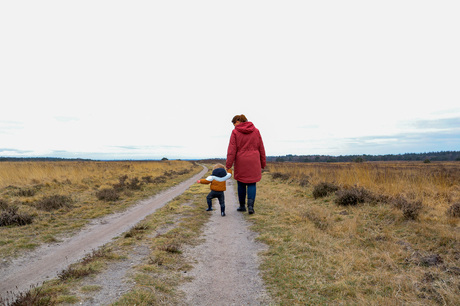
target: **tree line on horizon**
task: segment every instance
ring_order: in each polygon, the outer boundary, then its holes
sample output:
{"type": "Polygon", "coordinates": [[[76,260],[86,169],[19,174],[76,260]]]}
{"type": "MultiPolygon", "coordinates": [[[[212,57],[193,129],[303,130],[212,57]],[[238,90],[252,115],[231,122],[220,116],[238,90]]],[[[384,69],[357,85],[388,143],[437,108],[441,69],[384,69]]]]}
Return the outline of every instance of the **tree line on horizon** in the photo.
{"type": "MultiPolygon", "coordinates": [[[[326,155],[295,155],[289,154],[281,156],[267,156],[267,162],[347,162],[383,161],[435,161],[460,161],[460,151],[442,151],[438,152],[418,153],[391,154],[381,155],[369,155],[365,154],[359,155],[342,155],[338,156],[326,155]]],[[[5,161],[92,161],[92,159],[71,158],[41,157],[0,157],[0,162],[5,161]]],[[[210,158],[208,159],[197,160],[204,163],[221,163],[225,164],[225,158],[210,158]]],[[[169,160],[164,157],[160,160],[169,160]]]]}
{"type": "Polygon", "coordinates": [[[267,156],[267,162],[354,162],[377,161],[425,161],[423,162],[432,161],[460,161],[460,151],[441,151],[439,152],[415,153],[394,154],[378,155],[369,155],[365,154],[359,155],[342,155],[338,156],[324,155],[294,155],[290,154],[282,156],[267,156]]]}

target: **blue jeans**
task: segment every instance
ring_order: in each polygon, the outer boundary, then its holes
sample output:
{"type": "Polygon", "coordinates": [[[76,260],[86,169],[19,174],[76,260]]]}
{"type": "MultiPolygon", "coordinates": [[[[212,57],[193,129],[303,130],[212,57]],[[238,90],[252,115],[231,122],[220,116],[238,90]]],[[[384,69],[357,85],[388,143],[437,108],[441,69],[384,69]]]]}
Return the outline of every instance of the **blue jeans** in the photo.
{"type": "Polygon", "coordinates": [[[246,203],[246,194],[249,201],[250,198],[251,199],[255,201],[256,195],[256,183],[243,183],[238,181],[238,194],[239,204],[241,205],[245,205],[246,203]]]}

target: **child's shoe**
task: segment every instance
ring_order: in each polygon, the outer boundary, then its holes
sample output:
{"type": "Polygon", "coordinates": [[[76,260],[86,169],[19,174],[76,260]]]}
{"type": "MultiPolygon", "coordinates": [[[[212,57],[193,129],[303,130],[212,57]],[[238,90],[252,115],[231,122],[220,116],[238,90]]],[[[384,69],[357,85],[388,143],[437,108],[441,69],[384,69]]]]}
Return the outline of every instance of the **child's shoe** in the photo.
{"type": "Polygon", "coordinates": [[[225,212],[223,211],[222,210],[221,215],[222,217],[226,216],[225,212]]]}
{"type": "Polygon", "coordinates": [[[212,207],[208,207],[210,208],[206,209],[206,211],[212,211],[213,210],[212,207]]]}

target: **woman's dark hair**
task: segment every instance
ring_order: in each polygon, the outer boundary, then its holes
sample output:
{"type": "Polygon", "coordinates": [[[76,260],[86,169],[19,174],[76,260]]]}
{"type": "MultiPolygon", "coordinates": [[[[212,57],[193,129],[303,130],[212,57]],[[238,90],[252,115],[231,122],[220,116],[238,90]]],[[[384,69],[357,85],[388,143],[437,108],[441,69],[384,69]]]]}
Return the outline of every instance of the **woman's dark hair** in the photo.
{"type": "Polygon", "coordinates": [[[244,116],[246,115],[241,114],[243,115],[237,115],[233,117],[232,122],[234,125],[237,121],[242,122],[246,122],[248,121],[246,117],[244,116]]]}

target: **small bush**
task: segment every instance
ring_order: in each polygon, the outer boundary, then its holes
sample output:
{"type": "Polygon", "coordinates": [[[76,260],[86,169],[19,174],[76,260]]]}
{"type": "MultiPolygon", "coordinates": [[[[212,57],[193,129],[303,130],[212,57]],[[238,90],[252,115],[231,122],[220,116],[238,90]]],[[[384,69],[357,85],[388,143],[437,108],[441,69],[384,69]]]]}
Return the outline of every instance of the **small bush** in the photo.
{"type": "MultiPolygon", "coordinates": [[[[5,298],[0,297],[0,305],[13,305],[17,306],[22,305],[45,305],[49,306],[52,305],[56,305],[56,301],[53,301],[51,296],[49,296],[47,292],[43,291],[42,292],[43,288],[34,288],[32,285],[30,290],[26,292],[22,292],[14,295],[10,298],[5,297],[5,298]]],[[[5,293],[9,294],[10,292],[5,293]]]]}
{"type": "Polygon", "coordinates": [[[336,196],[335,203],[342,206],[353,206],[364,202],[364,200],[359,190],[354,188],[353,189],[341,190],[336,192],[336,196]]]}
{"type": "Polygon", "coordinates": [[[421,201],[410,201],[403,197],[403,196],[399,196],[395,198],[392,201],[393,206],[397,208],[402,210],[404,218],[409,220],[413,220],[417,219],[421,211],[423,206],[421,201]]]}
{"type": "Polygon", "coordinates": [[[134,178],[132,178],[127,186],[128,189],[133,190],[140,190],[142,186],[142,185],[138,178],[136,177],[134,178]]]}
{"type": "Polygon", "coordinates": [[[19,189],[16,193],[17,196],[27,197],[31,197],[35,195],[36,191],[34,189],[28,188],[24,188],[26,189],[19,189]]]}
{"type": "Polygon", "coordinates": [[[168,178],[170,178],[177,174],[177,172],[173,170],[168,170],[170,171],[166,171],[163,173],[163,177],[164,176],[168,178]]]}
{"type": "Polygon", "coordinates": [[[403,215],[405,219],[412,220],[414,220],[418,218],[423,206],[421,201],[410,201],[412,202],[407,202],[402,208],[403,215]]]}
{"type": "Polygon", "coordinates": [[[56,210],[62,208],[71,208],[72,206],[72,200],[70,196],[58,195],[52,195],[54,196],[49,196],[44,198],[37,202],[36,207],[41,210],[49,211],[56,210]]]}
{"type": "Polygon", "coordinates": [[[177,253],[179,254],[183,252],[180,249],[180,248],[179,244],[175,243],[169,243],[171,244],[167,244],[161,247],[158,248],[161,250],[170,253],[177,253]]]}
{"type": "Polygon", "coordinates": [[[290,177],[290,175],[288,174],[277,172],[273,172],[275,173],[271,173],[272,178],[275,179],[283,180],[285,181],[289,179],[290,177]]]}
{"type": "Polygon", "coordinates": [[[153,181],[154,184],[159,184],[166,183],[167,179],[167,178],[163,176],[158,176],[160,177],[156,177],[153,181]]]}
{"type": "Polygon", "coordinates": [[[299,181],[299,185],[302,187],[307,187],[310,183],[309,178],[310,180],[309,176],[303,176],[299,181]]]}
{"type": "Polygon", "coordinates": [[[1,212],[0,217],[0,227],[3,226],[8,226],[12,225],[21,226],[25,225],[30,224],[33,222],[33,216],[29,214],[25,213],[18,213],[18,207],[14,206],[10,207],[9,207],[1,212]]]}
{"type": "Polygon", "coordinates": [[[446,212],[449,217],[460,217],[460,202],[459,202],[452,204],[446,212]]]}
{"type": "Polygon", "coordinates": [[[127,174],[119,177],[119,182],[115,184],[113,184],[113,188],[117,191],[121,191],[125,189],[126,187],[126,181],[128,178],[127,174]]]}
{"type": "Polygon", "coordinates": [[[150,184],[148,183],[153,183],[153,181],[152,176],[144,176],[143,178],[142,176],[142,179],[145,183],[150,184]]]}
{"type": "Polygon", "coordinates": [[[120,197],[120,196],[117,190],[113,188],[105,188],[96,192],[96,196],[99,200],[106,201],[117,201],[120,197]]]}
{"type": "Polygon", "coordinates": [[[87,267],[77,268],[73,266],[70,266],[66,269],[65,269],[58,273],[58,278],[61,280],[74,279],[78,279],[89,275],[95,273],[95,270],[91,267],[87,267]]]}
{"type": "Polygon", "coordinates": [[[380,197],[375,196],[369,191],[363,188],[352,188],[350,189],[337,191],[335,200],[336,204],[343,206],[351,206],[367,202],[379,202],[380,197]]]}
{"type": "Polygon", "coordinates": [[[392,200],[391,202],[393,206],[399,209],[402,209],[408,202],[404,197],[400,195],[392,200]]]}
{"type": "Polygon", "coordinates": [[[313,192],[313,196],[315,199],[319,198],[324,197],[339,190],[339,187],[332,183],[324,182],[323,182],[316,185],[314,187],[313,192]]]}
{"type": "Polygon", "coordinates": [[[2,199],[0,199],[0,210],[6,210],[9,206],[8,202],[6,200],[2,199]]]}
{"type": "Polygon", "coordinates": [[[149,229],[149,225],[148,224],[140,223],[133,227],[127,232],[125,233],[124,238],[129,238],[138,236],[143,232],[148,229],[149,229]]]}

